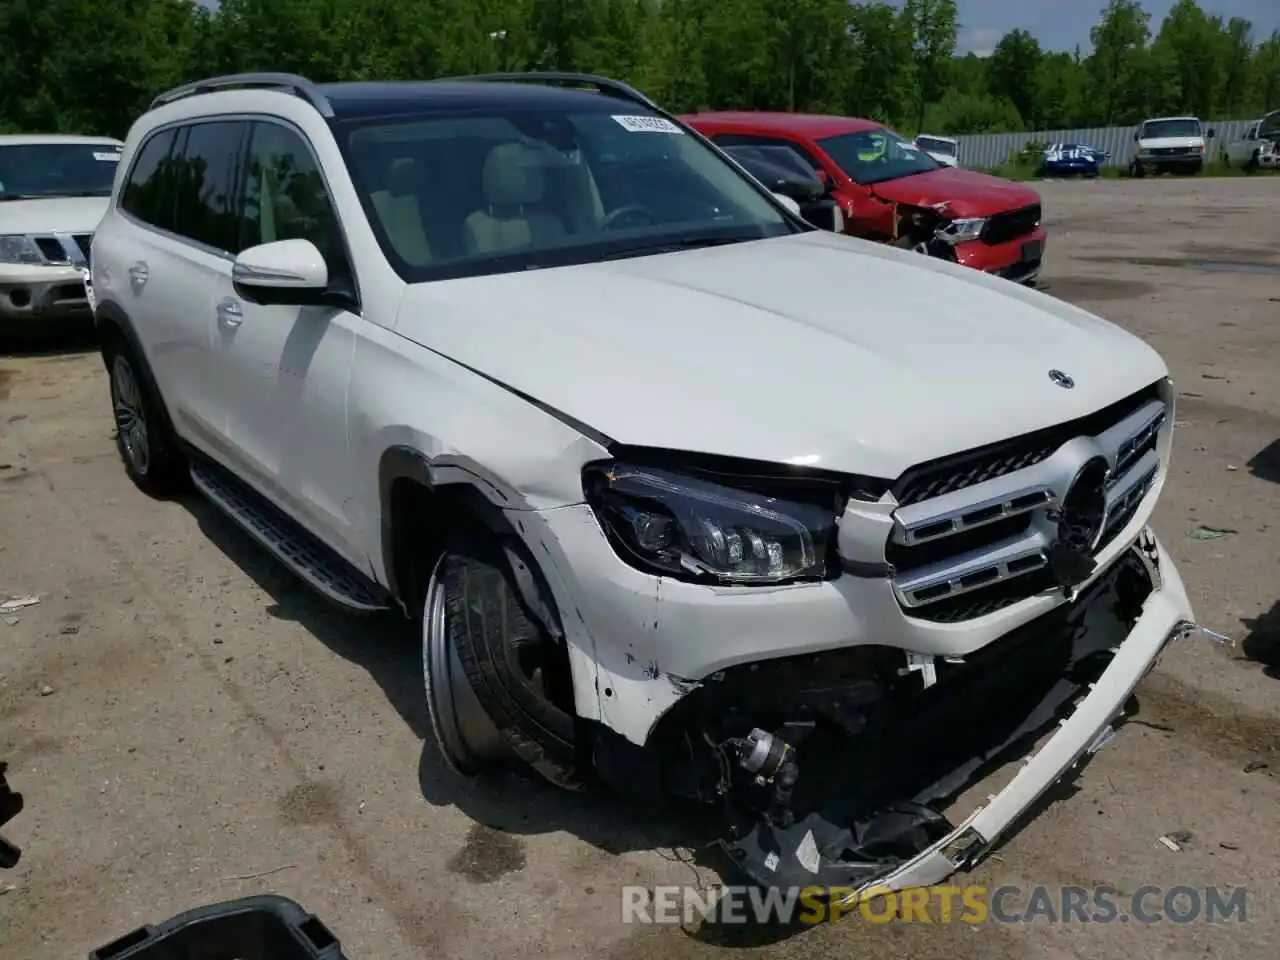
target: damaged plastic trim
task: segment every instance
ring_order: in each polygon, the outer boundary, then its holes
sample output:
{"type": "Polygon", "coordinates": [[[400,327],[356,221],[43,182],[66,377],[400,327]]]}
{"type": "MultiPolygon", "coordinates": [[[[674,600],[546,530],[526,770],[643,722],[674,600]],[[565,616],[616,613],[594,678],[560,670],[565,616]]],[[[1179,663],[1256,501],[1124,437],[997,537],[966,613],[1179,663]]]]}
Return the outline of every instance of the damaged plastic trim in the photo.
{"type": "Polygon", "coordinates": [[[1008,827],[1047,790],[1069,773],[1090,747],[1097,743],[1119,714],[1133,689],[1168,645],[1193,633],[1197,627],[1187,617],[1187,604],[1179,582],[1176,597],[1167,592],[1153,593],[1138,623],[1098,681],[1057,732],[1037,753],[1030,757],[1012,781],[949,834],[904,865],[868,883],[840,900],[844,906],[871,892],[887,892],[939,883],[955,872],[978,864],[1008,827]]]}

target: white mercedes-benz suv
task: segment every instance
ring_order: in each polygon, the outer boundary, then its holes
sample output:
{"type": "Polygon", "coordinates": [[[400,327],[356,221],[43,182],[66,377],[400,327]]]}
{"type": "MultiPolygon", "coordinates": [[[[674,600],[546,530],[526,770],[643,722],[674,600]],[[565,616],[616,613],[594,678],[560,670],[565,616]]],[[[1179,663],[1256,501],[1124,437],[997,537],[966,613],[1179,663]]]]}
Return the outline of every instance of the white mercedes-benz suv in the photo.
{"type": "Polygon", "coordinates": [[[393,610],[420,620],[426,698],[442,757],[462,775],[521,759],[566,788],[598,783],[645,798],[692,797],[723,809],[726,847],[754,881],[861,889],[931,883],[978,859],[1015,818],[1110,739],[1140,678],[1194,622],[1180,577],[1146,524],[1168,472],[1174,397],[1164,362],[1139,339],[1079,309],[997,277],[812,228],[708,142],[630,87],[601,78],[561,74],[502,75],[419,83],[316,85],[299,76],[263,74],[205,80],[161,95],[129,133],[110,208],[92,241],[96,312],[124,466],[142,490],[164,496],[193,485],[326,596],[352,611],[393,610]],[[1010,783],[978,810],[951,820],[952,799],[1051,730],[1010,783]]]}

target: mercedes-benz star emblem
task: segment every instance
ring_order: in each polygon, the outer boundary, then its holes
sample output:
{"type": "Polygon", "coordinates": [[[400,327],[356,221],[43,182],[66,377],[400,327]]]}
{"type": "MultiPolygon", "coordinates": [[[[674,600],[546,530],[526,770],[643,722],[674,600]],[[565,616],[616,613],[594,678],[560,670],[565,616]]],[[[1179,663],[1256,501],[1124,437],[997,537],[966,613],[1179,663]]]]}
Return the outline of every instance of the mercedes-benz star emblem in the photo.
{"type": "Polygon", "coordinates": [[[1052,369],[1047,372],[1050,379],[1056,385],[1065,389],[1072,389],[1075,385],[1075,381],[1071,376],[1060,370],[1056,369],[1052,369]]]}
{"type": "Polygon", "coordinates": [[[1051,573],[1058,584],[1068,596],[1093,573],[1096,565],[1093,555],[1103,535],[1106,516],[1105,488],[1110,468],[1104,459],[1096,457],[1084,465],[1072,482],[1058,509],[1051,512],[1050,517],[1057,525],[1057,537],[1046,553],[1051,573]]]}

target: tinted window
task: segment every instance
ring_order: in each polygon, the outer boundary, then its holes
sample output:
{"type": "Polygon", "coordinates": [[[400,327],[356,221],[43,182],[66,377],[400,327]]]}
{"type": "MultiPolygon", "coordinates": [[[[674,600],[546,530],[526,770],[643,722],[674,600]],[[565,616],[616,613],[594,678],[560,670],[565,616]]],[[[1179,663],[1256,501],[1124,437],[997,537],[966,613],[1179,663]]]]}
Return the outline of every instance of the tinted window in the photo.
{"type": "Polygon", "coordinates": [[[941,166],[923,150],[889,130],[881,128],[824,139],[818,142],[836,164],[856,183],[867,184],[887,181],[937,169],[941,166]]]}
{"type": "Polygon", "coordinates": [[[795,231],[784,215],[738,167],[667,119],[610,99],[573,97],[564,109],[522,108],[499,102],[483,113],[371,119],[349,125],[339,141],[381,245],[394,267],[411,282],[595,261],[606,257],[641,256],[671,249],[761,239],[795,231]]]}
{"type": "Polygon", "coordinates": [[[916,144],[920,147],[930,152],[948,156],[956,156],[956,145],[950,142],[936,139],[924,136],[916,137],[916,144]]]}
{"type": "Polygon", "coordinates": [[[776,158],[776,151],[785,150],[800,161],[806,170],[815,171],[822,171],[822,164],[800,144],[785,139],[746,134],[716,134],[709,139],[721,147],[738,146],[749,146],[770,149],[771,154],[776,158]]]}
{"type": "Polygon", "coordinates": [[[173,232],[219,250],[237,254],[240,229],[236,208],[243,140],[248,124],[242,121],[217,121],[200,123],[190,126],[176,162],[174,174],[176,196],[173,232]]]}
{"type": "Polygon", "coordinates": [[[285,239],[307,239],[323,253],[332,273],[335,266],[338,237],[334,213],[322,176],[306,143],[298,133],[278,123],[254,123],[246,165],[241,248],[285,239]]]}
{"type": "Polygon", "coordinates": [[[1141,139],[1152,139],[1170,137],[1198,137],[1202,135],[1202,130],[1199,121],[1195,119],[1172,119],[1168,120],[1150,121],[1143,125],[1141,139]]]}
{"type": "Polygon", "coordinates": [[[11,199],[56,197],[109,196],[120,157],[120,146],[109,143],[78,143],[53,142],[19,144],[0,146],[0,198],[11,199]]]}
{"type": "Polygon", "coordinates": [[[171,228],[173,202],[172,185],[172,162],[170,154],[176,131],[169,129],[153,135],[140,150],[120,200],[120,207],[143,222],[166,229],[171,228]]]}

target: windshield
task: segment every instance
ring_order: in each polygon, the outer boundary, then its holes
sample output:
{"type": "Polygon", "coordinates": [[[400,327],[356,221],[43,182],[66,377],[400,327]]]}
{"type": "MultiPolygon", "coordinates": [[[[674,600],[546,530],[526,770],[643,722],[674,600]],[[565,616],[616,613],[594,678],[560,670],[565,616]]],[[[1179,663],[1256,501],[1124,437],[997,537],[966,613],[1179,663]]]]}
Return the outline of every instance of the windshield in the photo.
{"type": "Polygon", "coordinates": [[[573,112],[515,109],[352,121],[339,139],[381,246],[401,276],[409,282],[554,266],[780,236],[800,230],[750,178],[670,120],[601,98],[600,106],[576,106],[573,112]]]}
{"type": "Polygon", "coordinates": [[[1172,119],[1170,120],[1149,121],[1144,124],[1141,135],[1141,139],[1151,139],[1173,137],[1199,137],[1202,133],[1199,121],[1192,119],[1172,119]]]}
{"type": "Polygon", "coordinates": [[[6,199],[93,196],[109,197],[120,157],[120,147],[110,143],[33,143],[0,146],[0,197],[6,199]]]}
{"type": "Polygon", "coordinates": [[[887,129],[875,129],[869,131],[847,134],[821,140],[819,144],[851,179],[860,184],[873,184],[938,169],[941,165],[920,148],[887,129]]]}
{"type": "Polygon", "coordinates": [[[916,138],[916,144],[923,149],[933,153],[941,154],[947,156],[955,156],[956,152],[956,145],[948,141],[940,140],[925,136],[921,136],[916,138]]]}

